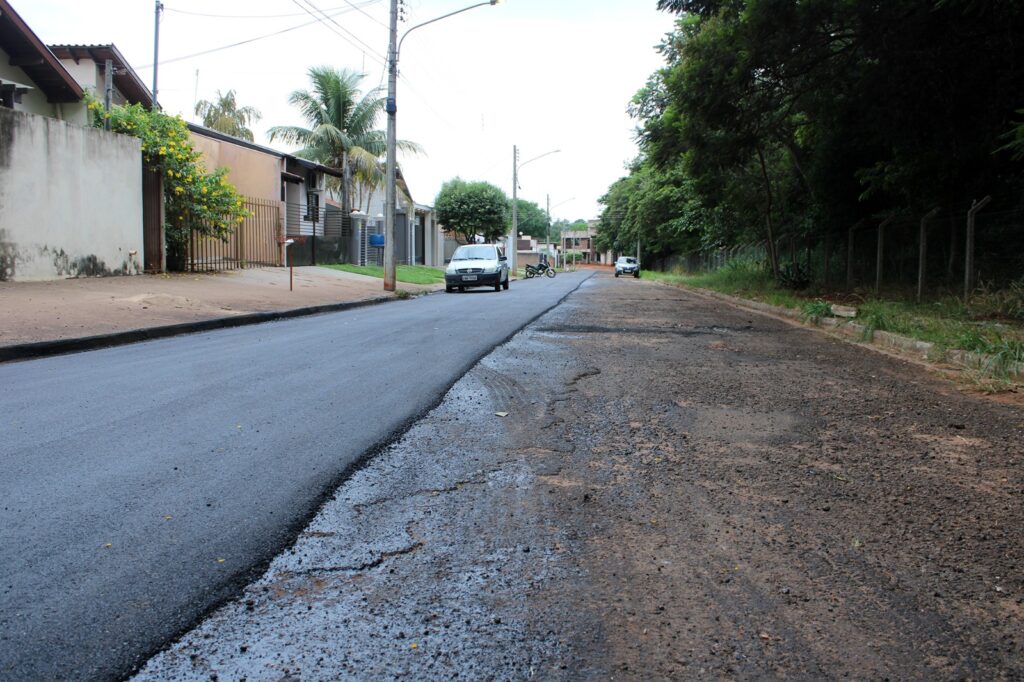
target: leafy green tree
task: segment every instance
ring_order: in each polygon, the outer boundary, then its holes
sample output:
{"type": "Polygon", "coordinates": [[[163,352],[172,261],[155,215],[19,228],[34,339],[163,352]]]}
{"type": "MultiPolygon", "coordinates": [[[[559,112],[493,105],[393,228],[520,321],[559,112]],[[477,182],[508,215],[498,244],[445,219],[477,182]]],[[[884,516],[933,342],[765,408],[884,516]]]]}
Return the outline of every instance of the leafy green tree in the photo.
{"type": "Polygon", "coordinates": [[[214,101],[200,100],[195,107],[195,114],[200,117],[203,126],[236,137],[252,142],[254,138],[251,127],[261,119],[261,113],[255,108],[250,106],[238,107],[234,89],[222,94],[218,89],[214,101]]]}
{"type": "Polygon", "coordinates": [[[542,240],[548,229],[548,220],[545,211],[539,207],[536,203],[516,198],[517,210],[518,231],[525,235],[529,235],[542,240]]]}
{"type": "MultiPolygon", "coordinates": [[[[310,68],[308,73],[312,88],[293,91],[288,101],[298,108],[309,127],[293,126],[275,126],[268,131],[271,142],[278,139],[291,144],[301,145],[297,155],[343,171],[345,176],[342,186],[342,203],[346,214],[350,211],[353,177],[374,187],[378,187],[382,181],[379,161],[386,153],[386,132],[376,128],[377,118],[383,110],[385,101],[381,88],[375,88],[364,94],[358,88],[365,75],[346,69],[321,66],[310,68]]],[[[418,144],[408,141],[397,141],[397,147],[401,152],[418,153],[422,151],[418,144]]]]}
{"type": "Polygon", "coordinates": [[[506,233],[509,217],[509,199],[500,188],[483,181],[469,182],[456,178],[445,183],[436,198],[434,208],[439,223],[446,229],[454,232],[468,242],[474,242],[479,234],[487,242],[496,242],[506,233]]]}
{"type": "MultiPolygon", "coordinates": [[[[916,216],[937,205],[953,216],[985,193],[1003,197],[1006,209],[1024,186],[1024,135],[1019,120],[1021,68],[1024,58],[1024,4],[967,0],[893,0],[882,3],[859,0],[780,1],[776,0],[659,0],[658,8],[680,15],[674,30],[660,47],[666,65],[650,76],[627,107],[638,123],[642,155],[605,196],[599,242],[608,246],[638,237],[646,250],[667,255],[678,249],[717,248],[763,240],[774,273],[780,273],[774,246],[779,237],[828,243],[862,220],[870,224],[901,210],[916,216]]],[[[1018,229],[1014,243],[1024,247],[1024,237],[1018,229]]]]}

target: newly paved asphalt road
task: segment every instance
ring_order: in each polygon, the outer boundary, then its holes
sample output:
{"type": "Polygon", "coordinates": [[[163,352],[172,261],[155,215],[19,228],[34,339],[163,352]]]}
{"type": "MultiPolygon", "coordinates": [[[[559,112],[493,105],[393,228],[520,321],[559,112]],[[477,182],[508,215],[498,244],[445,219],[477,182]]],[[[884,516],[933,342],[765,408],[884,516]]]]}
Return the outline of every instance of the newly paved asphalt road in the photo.
{"type": "Polygon", "coordinates": [[[514,283],[509,291],[444,294],[358,310],[157,341],[0,367],[0,679],[108,679],[125,675],[211,607],[232,594],[291,539],[353,464],[425,412],[476,360],[577,287],[589,274],[583,272],[514,283]]]}

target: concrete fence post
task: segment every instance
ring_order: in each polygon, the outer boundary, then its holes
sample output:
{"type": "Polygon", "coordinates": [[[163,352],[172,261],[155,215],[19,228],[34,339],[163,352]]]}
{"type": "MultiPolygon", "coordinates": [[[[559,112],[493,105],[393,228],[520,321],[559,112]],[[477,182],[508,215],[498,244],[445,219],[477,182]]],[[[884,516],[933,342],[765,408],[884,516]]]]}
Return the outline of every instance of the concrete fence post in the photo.
{"type": "Polygon", "coordinates": [[[990,202],[992,197],[989,194],[979,201],[974,201],[967,215],[967,225],[965,239],[965,262],[964,285],[964,304],[967,305],[974,286],[974,254],[975,232],[975,220],[976,214],[990,202]]]}
{"type": "Polygon", "coordinates": [[[917,303],[921,303],[926,273],[927,251],[927,225],[940,211],[940,207],[935,207],[921,218],[919,230],[919,253],[918,274],[916,298],[917,303]]]}

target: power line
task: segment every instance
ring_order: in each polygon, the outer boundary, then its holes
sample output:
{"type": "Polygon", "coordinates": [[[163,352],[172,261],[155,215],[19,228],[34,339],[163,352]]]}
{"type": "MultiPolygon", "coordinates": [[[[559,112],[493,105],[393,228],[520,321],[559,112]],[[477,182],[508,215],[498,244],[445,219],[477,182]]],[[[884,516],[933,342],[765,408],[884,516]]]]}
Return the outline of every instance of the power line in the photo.
{"type": "Polygon", "coordinates": [[[292,0],[294,3],[316,19],[320,23],[350,44],[364,52],[368,52],[379,62],[386,64],[386,58],[377,52],[370,46],[353,33],[336,22],[331,15],[328,15],[318,8],[309,0],[301,0],[322,15],[351,37],[351,39],[340,33],[324,21],[324,19],[319,17],[312,11],[300,4],[299,0],[292,0]],[[359,45],[352,42],[353,38],[359,45]]]}
{"type": "MultiPolygon", "coordinates": [[[[303,23],[271,33],[265,34],[226,45],[201,51],[199,52],[164,60],[159,63],[166,64],[178,62],[247,44],[286,33],[292,31],[312,25],[321,21],[317,20],[303,23]]],[[[150,68],[154,66],[153,64],[146,64],[138,68],[150,68]]],[[[349,11],[348,9],[337,12],[340,14],[349,11]]]]}
{"type": "MultiPolygon", "coordinates": [[[[304,12],[296,13],[275,14],[265,15],[232,15],[195,12],[166,7],[165,10],[173,13],[210,18],[237,19],[260,19],[285,18],[299,16],[303,16],[304,12]]],[[[345,5],[328,8],[325,11],[343,10],[345,12],[352,10],[358,10],[372,19],[377,20],[360,8],[375,4],[379,4],[382,0],[366,0],[358,6],[350,2],[345,5]]]]}
{"type": "Polygon", "coordinates": [[[357,6],[348,0],[344,0],[348,5],[387,30],[389,26],[375,17],[366,12],[362,8],[363,6],[367,6],[380,0],[374,0],[366,2],[359,6],[357,6]]]}

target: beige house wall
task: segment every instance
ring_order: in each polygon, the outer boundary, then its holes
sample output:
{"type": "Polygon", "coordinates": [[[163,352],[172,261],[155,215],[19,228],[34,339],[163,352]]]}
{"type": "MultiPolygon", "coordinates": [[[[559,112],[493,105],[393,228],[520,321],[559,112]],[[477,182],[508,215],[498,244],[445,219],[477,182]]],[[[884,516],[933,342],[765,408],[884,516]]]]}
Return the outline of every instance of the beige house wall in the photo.
{"type": "Polygon", "coordinates": [[[281,158],[269,154],[193,133],[192,140],[195,149],[202,153],[205,166],[210,171],[223,167],[228,167],[227,179],[244,196],[276,201],[281,201],[281,158]]]}

